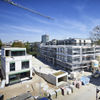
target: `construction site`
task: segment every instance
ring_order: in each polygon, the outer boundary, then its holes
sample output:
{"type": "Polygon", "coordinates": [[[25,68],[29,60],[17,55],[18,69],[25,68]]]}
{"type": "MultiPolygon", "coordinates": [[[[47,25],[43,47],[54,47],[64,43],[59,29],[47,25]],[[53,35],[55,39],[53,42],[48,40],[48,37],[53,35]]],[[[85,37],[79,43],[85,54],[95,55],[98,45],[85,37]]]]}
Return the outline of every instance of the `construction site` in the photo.
{"type": "Polygon", "coordinates": [[[64,100],[68,97],[68,100],[74,100],[76,97],[76,100],[82,100],[86,99],[95,100],[99,100],[100,98],[100,87],[99,89],[100,83],[100,46],[96,45],[90,45],[90,43],[87,47],[87,45],[83,46],[82,45],[78,46],[68,45],[44,45],[40,46],[39,51],[40,49],[40,56],[41,57],[37,58],[31,55],[27,54],[26,48],[14,47],[5,47],[1,49],[1,73],[0,92],[1,96],[0,97],[3,100],[54,100],[64,100]]]}
{"type": "MultiPolygon", "coordinates": [[[[98,71],[99,66],[97,66],[96,64],[96,68],[94,65],[95,61],[92,61],[92,67],[91,71],[93,72],[86,71],[76,72],[72,72],[68,73],[62,70],[59,70],[55,69],[53,65],[51,66],[47,64],[42,62],[36,58],[34,57],[32,57],[32,79],[30,80],[25,80],[15,84],[3,87],[0,87],[0,94],[4,95],[4,100],[43,100],[41,99],[37,99],[40,97],[46,97],[51,100],[65,100],[66,98],[69,100],[75,100],[76,97],[76,100],[82,100],[87,99],[96,100],[96,89],[98,85],[99,87],[100,78],[100,74],[95,72],[98,71]],[[84,92],[84,96],[83,94],[84,92]],[[24,95],[26,96],[23,96],[24,95]],[[82,98],[83,96],[83,99],[82,98]]],[[[97,64],[97,62],[95,63],[97,64]]],[[[99,62],[98,64],[99,65],[99,62]]]]}
{"type": "MultiPolygon", "coordinates": [[[[47,0],[40,2],[36,0],[25,1],[9,0],[0,0],[0,14],[1,12],[0,21],[0,37],[4,39],[5,43],[0,40],[0,100],[86,100],[100,100],[100,27],[98,26],[94,28],[91,32],[93,36],[91,38],[86,34],[88,30],[92,28],[94,24],[100,23],[98,19],[100,16],[94,16],[98,14],[93,12],[95,11],[99,12],[98,7],[94,10],[94,6],[95,2],[92,4],[87,0],[81,4],[80,2],[70,2],[65,0],[64,2],[59,1],[55,0],[51,2],[53,0],[47,0]],[[41,42],[39,39],[40,33],[49,33],[53,39],[49,41],[49,35],[45,34],[41,36],[41,42]],[[90,12],[88,7],[90,6],[90,12]],[[91,15],[91,12],[95,14],[91,15]],[[38,14],[39,18],[36,18],[38,14]],[[22,39],[21,43],[19,39],[22,39]],[[75,38],[70,38],[74,36],[75,38]],[[76,37],[81,37],[77,39],[76,37]],[[14,41],[12,43],[11,39],[14,41]],[[95,23],[94,18],[96,21],[95,23]]],[[[96,4],[100,4],[97,1],[96,4]]]]}

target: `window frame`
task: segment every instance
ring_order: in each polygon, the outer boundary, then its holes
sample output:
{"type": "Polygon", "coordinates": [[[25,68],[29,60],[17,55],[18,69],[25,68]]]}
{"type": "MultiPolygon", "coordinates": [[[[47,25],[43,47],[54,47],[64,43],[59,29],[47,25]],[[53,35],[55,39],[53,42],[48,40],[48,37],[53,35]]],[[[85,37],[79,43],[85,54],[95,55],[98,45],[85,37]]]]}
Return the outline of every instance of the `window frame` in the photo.
{"type": "Polygon", "coordinates": [[[15,71],[15,62],[10,62],[10,69],[8,70],[12,71],[15,71]],[[11,68],[11,64],[14,64],[14,69],[11,68]]]}

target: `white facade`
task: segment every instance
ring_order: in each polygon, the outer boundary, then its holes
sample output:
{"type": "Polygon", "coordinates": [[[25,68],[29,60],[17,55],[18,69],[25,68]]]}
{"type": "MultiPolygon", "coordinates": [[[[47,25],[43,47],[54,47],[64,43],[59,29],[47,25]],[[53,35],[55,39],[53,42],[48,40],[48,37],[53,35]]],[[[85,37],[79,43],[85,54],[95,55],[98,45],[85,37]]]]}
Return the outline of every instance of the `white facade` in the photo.
{"type": "Polygon", "coordinates": [[[91,60],[95,60],[96,58],[96,56],[100,55],[100,46],[94,45],[79,46],[67,45],[45,45],[40,47],[40,51],[41,57],[45,59],[47,61],[51,63],[53,62],[49,60],[53,60],[55,65],[56,65],[66,70],[68,69],[72,71],[74,70],[81,69],[91,66],[90,65],[91,60]],[[52,57],[52,59],[48,60],[48,59],[52,57]]]}
{"type": "Polygon", "coordinates": [[[56,57],[56,63],[65,67],[65,69],[67,65],[67,69],[68,68],[72,70],[74,70],[80,68],[84,68],[90,66],[91,59],[92,60],[96,59],[96,56],[99,55],[100,55],[100,46],[60,46],[57,48],[56,57]],[[63,61],[63,65],[62,63],[63,61]]]}
{"type": "Polygon", "coordinates": [[[32,63],[31,65],[32,61],[32,57],[31,55],[27,55],[26,52],[26,48],[3,48],[1,54],[2,52],[1,56],[1,60],[2,68],[1,67],[3,78],[6,79],[6,84],[13,83],[11,82],[15,82],[19,81],[18,82],[22,80],[23,79],[30,78],[32,77],[32,63]]]}

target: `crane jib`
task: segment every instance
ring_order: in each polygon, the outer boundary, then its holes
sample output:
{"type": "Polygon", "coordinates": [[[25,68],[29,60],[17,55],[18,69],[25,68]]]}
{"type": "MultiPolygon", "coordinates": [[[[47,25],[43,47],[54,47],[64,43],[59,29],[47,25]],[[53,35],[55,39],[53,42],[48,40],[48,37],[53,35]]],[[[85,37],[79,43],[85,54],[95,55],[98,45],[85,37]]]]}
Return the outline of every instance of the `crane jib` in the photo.
{"type": "Polygon", "coordinates": [[[4,1],[10,4],[15,6],[26,10],[38,15],[46,18],[51,20],[55,20],[54,19],[48,16],[42,14],[36,11],[25,7],[16,3],[15,3],[11,0],[1,0],[4,1]]]}

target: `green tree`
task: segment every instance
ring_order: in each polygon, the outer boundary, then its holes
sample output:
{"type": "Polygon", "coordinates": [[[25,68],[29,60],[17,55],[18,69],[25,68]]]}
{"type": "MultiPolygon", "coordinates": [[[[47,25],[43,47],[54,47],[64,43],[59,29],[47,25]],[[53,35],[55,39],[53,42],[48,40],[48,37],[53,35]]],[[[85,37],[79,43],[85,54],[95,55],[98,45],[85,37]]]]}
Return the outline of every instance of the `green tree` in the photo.
{"type": "Polygon", "coordinates": [[[27,52],[27,53],[32,55],[36,57],[38,56],[38,49],[37,42],[34,42],[33,45],[29,45],[31,44],[28,42],[26,42],[25,45],[27,52]]]}
{"type": "Polygon", "coordinates": [[[12,47],[25,47],[25,45],[21,42],[13,42],[12,47]]]}
{"type": "Polygon", "coordinates": [[[0,50],[2,46],[2,41],[0,39],[0,50]]]}
{"type": "Polygon", "coordinates": [[[38,46],[36,41],[33,46],[33,55],[37,57],[39,53],[38,52],[38,46]]]}
{"type": "Polygon", "coordinates": [[[99,40],[95,42],[96,45],[100,45],[100,40],[99,40]]]}
{"type": "Polygon", "coordinates": [[[28,53],[30,54],[30,43],[28,42],[26,42],[25,45],[27,52],[28,53]]]}

